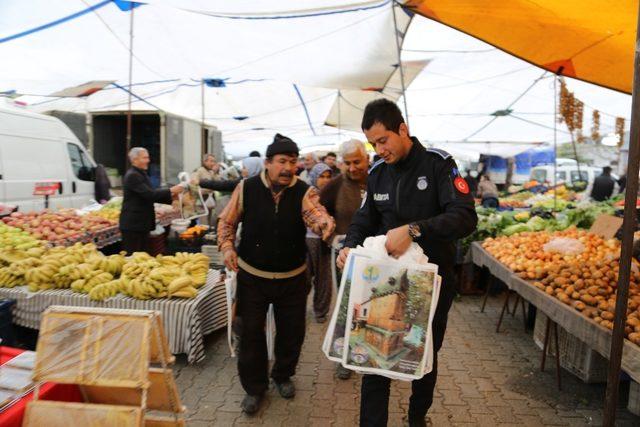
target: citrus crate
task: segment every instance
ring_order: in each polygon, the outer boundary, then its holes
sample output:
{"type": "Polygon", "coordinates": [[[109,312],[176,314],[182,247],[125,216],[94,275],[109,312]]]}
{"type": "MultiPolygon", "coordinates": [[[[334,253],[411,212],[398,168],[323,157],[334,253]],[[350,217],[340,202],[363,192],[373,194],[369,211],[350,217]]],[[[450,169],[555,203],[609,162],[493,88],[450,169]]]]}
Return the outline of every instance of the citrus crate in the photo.
{"type": "MultiPolygon", "coordinates": [[[[604,383],[607,379],[607,374],[608,364],[607,360],[598,353],[590,348],[583,342],[558,325],[558,341],[560,349],[560,363],[562,367],[586,383],[604,383]]],[[[539,310],[537,312],[533,335],[534,341],[539,348],[543,349],[547,316],[539,310]]],[[[549,353],[555,356],[555,343],[551,335],[549,345],[549,353]]]]}

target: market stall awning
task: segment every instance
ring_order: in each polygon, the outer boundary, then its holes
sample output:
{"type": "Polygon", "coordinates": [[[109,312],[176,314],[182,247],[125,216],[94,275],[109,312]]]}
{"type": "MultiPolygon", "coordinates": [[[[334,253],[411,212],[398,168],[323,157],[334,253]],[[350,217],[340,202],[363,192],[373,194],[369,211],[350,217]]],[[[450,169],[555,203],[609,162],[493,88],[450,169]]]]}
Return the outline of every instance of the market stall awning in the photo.
{"type": "Polygon", "coordinates": [[[555,73],[589,82],[626,93],[631,93],[633,73],[633,60],[638,4],[635,0],[420,0],[408,0],[404,6],[423,16],[459,30],[499,48],[515,56],[555,73]]]}
{"type": "MultiPolygon", "coordinates": [[[[400,98],[403,92],[401,78],[400,68],[396,67],[395,71],[390,76],[390,77],[384,85],[380,87],[374,87],[361,90],[342,90],[336,99],[326,120],[326,125],[357,132],[361,132],[361,126],[362,116],[364,109],[369,102],[379,98],[386,98],[395,102],[400,98]]],[[[414,79],[420,74],[430,61],[428,60],[420,60],[418,61],[403,61],[402,67],[404,74],[404,81],[406,86],[409,86],[414,79]]]]}

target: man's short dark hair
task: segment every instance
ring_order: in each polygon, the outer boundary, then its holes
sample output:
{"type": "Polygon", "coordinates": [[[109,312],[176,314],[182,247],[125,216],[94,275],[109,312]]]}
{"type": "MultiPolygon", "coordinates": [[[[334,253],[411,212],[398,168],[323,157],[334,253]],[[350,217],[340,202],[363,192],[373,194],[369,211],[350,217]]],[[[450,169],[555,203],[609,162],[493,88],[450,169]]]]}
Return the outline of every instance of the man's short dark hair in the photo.
{"type": "Polygon", "coordinates": [[[258,151],[254,150],[249,153],[249,157],[261,157],[260,153],[258,151]]]}
{"type": "Polygon", "coordinates": [[[604,166],[606,167],[603,167],[603,174],[608,175],[612,172],[612,168],[608,166],[604,166]]]}
{"type": "Polygon", "coordinates": [[[332,157],[337,158],[337,157],[336,153],[332,152],[328,152],[325,157],[325,158],[328,157],[332,157]]]}
{"type": "Polygon", "coordinates": [[[387,130],[397,133],[399,132],[400,125],[405,122],[401,112],[397,105],[393,102],[385,98],[382,98],[369,102],[365,108],[361,125],[363,131],[369,130],[374,125],[378,123],[382,124],[387,130]]]}

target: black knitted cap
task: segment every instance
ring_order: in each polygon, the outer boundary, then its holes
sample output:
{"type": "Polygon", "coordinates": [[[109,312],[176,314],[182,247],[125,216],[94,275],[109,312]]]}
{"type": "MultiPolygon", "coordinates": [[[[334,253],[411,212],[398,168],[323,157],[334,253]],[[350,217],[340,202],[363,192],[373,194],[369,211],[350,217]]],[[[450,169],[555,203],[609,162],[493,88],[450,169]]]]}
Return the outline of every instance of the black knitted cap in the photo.
{"type": "Polygon", "coordinates": [[[294,141],[287,137],[277,133],[274,137],[273,143],[267,147],[266,156],[268,158],[272,157],[278,154],[292,154],[299,155],[299,149],[297,145],[294,141]]]}

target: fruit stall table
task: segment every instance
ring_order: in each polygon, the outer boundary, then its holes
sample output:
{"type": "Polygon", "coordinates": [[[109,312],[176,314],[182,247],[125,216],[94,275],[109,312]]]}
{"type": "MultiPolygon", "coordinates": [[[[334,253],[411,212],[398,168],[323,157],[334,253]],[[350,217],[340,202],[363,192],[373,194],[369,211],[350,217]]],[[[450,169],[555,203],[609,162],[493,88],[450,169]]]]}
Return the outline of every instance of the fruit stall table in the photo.
{"type": "MultiPolygon", "coordinates": [[[[482,247],[480,242],[474,242],[471,246],[471,256],[474,263],[480,267],[487,267],[492,274],[504,282],[511,291],[515,291],[522,298],[534,306],[569,334],[583,342],[588,347],[608,359],[612,334],[610,330],[583,315],[572,307],[538,289],[529,282],[519,277],[482,247]]],[[[640,382],[640,346],[625,339],[622,363],[622,368],[635,382],[640,382]]]]}
{"type": "MultiPolygon", "coordinates": [[[[40,388],[39,400],[53,400],[67,402],[81,402],[83,399],[80,390],[77,385],[69,384],[64,384],[44,383],[40,388]]],[[[33,399],[33,392],[28,392],[19,399],[5,407],[0,412],[0,426],[7,427],[17,427],[21,426],[27,403],[33,399]]],[[[0,365],[21,354],[24,350],[4,346],[0,346],[0,365]]]]}
{"type": "Polygon", "coordinates": [[[85,294],[77,293],[67,289],[57,289],[34,292],[28,291],[27,285],[11,288],[0,288],[0,298],[9,298],[17,300],[13,311],[13,320],[17,325],[39,330],[41,313],[51,305],[116,308],[123,309],[156,310],[161,312],[165,330],[168,336],[170,349],[173,354],[187,354],[189,364],[202,361],[205,357],[203,341],[204,335],[225,327],[227,323],[226,295],[220,272],[210,269],[206,284],[199,289],[196,297],[189,299],[177,298],[170,299],[164,298],[141,300],[119,294],[103,301],[93,301],[85,294]]]}
{"type": "MultiPolygon", "coordinates": [[[[604,327],[557,299],[536,288],[529,282],[513,274],[509,284],[511,289],[540,310],[549,318],[564,329],[567,333],[585,343],[587,347],[595,351],[608,360],[610,350],[612,334],[610,330],[604,327]]],[[[640,347],[625,338],[622,362],[622,368],[635,382],[640,382],[640,347]]]]}

